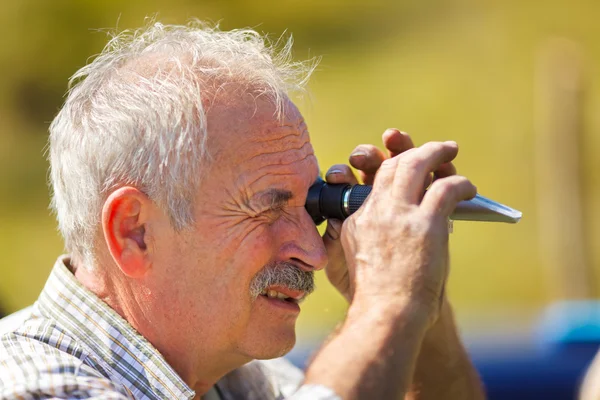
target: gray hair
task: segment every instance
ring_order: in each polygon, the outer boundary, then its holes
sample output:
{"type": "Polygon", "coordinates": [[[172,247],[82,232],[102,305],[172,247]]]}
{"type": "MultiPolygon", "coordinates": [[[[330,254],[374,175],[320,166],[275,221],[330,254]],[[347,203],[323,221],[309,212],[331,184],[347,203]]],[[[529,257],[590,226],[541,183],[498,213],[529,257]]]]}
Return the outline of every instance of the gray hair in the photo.
{"type": "Polygon", "coordinates": [[[174,228],[179,231],[193,225],[193,200],[196,195],[203,167],[209,159],[206,147],[207,128],[204,101],[215,87],[211,86],[233,82],[252,87],[272,99],[280,117],[286,96],[303,88],[318,61],[293,62],[291,56],[292,38],[274,43],[250,29],[223,31],[198,21],[172,26],[153,23],[142,29],[115,34],[98,57],[71,76],[66,102],[50,126],[49,150],[50,172],[53,193],[52,204],[67,250],[83,265],[91,269],[96,263],[94,243],[104,201],[111,192],[120,186],[132,185],[143,191],[167,213],[174,228]]]}
{"type": "Polygon", "coordinates": [[[313,292],[315,288],[313,271],[305,271],[291,262],[276,262],[267,265],[254,276],[250,285],[250,295],[252,299],[256,299],[260,294],[270,286],[275,285],[280,285],[291,289],[303,291],[307,295],[313,292]]]}

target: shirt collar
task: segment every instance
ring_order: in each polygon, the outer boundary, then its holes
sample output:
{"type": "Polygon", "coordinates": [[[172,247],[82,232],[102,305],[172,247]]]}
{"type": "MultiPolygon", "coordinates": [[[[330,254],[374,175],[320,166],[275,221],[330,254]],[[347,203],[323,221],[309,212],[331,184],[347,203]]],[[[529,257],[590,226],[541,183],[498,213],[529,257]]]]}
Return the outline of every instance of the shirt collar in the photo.
{"type": "Polygon", "coordinates": [[[136,398],[158,398],[191,399],[196,394],[178,375],[169,365],[159,352],[124,319],[77,280],[67,266],[70,260],[68,256],[62,256],[56,262],[38,301],[38,305],[42,314],[54,320],[83,344],[94,358],[112,375],[109,379],[118,381],[128,388],[136,398]]]}

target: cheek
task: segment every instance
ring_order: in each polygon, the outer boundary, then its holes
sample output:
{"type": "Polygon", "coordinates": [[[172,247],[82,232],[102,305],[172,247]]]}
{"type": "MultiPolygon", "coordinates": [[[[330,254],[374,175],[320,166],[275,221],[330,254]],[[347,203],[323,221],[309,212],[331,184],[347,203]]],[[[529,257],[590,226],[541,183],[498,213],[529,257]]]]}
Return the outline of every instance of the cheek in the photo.
{"type": "Polygon", "coordinates": [[[189,273],[182,284],[190,287],[198,297],[198,285],[202,285],[202,295],[209,301],[223,298],[226,303],[235,298],[244,303],[248,298],[250,283],[256,274],[263,269],[265,265],[274,260],[277,253],[277,236],[274,226],[260,221],[247,220],[235,225],[226,226],[218,224],[202,224],[202,229],[195,233],[195,240],[187,242],[178,249],[180,259],[186,266],[189,273]]]}
{"type": "Polygon", "coordinates": [[[242,239],[234,251],[235,257],[238,262],[246,263],[246,269],[251,271],[253,276],[267,264],[275,258],[277,247],[276,235],[274,233],[273,226],[266,224],[262,224],[242,239]]]}
{"type": "Polygon", "coordinates": [[[277,253],[278,244],[276,235],[272,225],[257,221],[247,221],[225,230],[219,230],[215,229],[205,234],[216,238],[207,246],[203,246],[203,251],[194,253],[199,265],[204,264],[201,268],[207,272],[204,282],[211,282],[209,290],[217,289],[222,293],[226,292],[231,298],[247,295],[250,283],[256,274],[263,269],[265,265],[274,260],[277,253]]]}

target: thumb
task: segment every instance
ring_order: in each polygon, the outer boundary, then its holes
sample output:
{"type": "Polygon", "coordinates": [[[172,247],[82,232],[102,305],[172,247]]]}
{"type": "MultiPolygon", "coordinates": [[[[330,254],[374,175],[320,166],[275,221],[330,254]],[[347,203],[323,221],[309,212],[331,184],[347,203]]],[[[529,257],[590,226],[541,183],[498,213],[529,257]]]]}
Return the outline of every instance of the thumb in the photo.
{"type": "Polygon", "coordinates": [[[323,240],[333,241],[338,242],[340,241],[341,231],[343,223],[341,220],[335,219],[328,219],[327,224],[326,231],[323,237],[323,240]]]}
{"type": "Polygon", "coordinates": [[[323,240],[328,256],[329,261],[326,270],[326,275],[333,286],[337,288],[340,293],[350,302],[351,298],[350,281],[343,248],[341,242],[341,234],[343,222],[336,219],[329,219],[327,222],[327,227],[323,236],[323,240]]]}

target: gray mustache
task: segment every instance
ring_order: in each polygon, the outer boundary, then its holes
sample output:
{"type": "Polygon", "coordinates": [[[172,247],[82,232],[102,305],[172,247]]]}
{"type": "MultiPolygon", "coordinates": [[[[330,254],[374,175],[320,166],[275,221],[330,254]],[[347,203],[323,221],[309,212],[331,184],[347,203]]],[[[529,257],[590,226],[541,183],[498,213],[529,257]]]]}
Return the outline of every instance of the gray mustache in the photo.
{"type": "Polygon", "coordinates": [[[303,291],[309,294],[314,291],[315,287],[314,282],[314,273],[311,271],[305,271],[293,264],[288,262],[270,263],[254,277],[250,286],[250,291],[252,298],[256,298],[260,293],[268,287],[274,285],[278,285],[287,287],[291,289],[303,291]]]}

